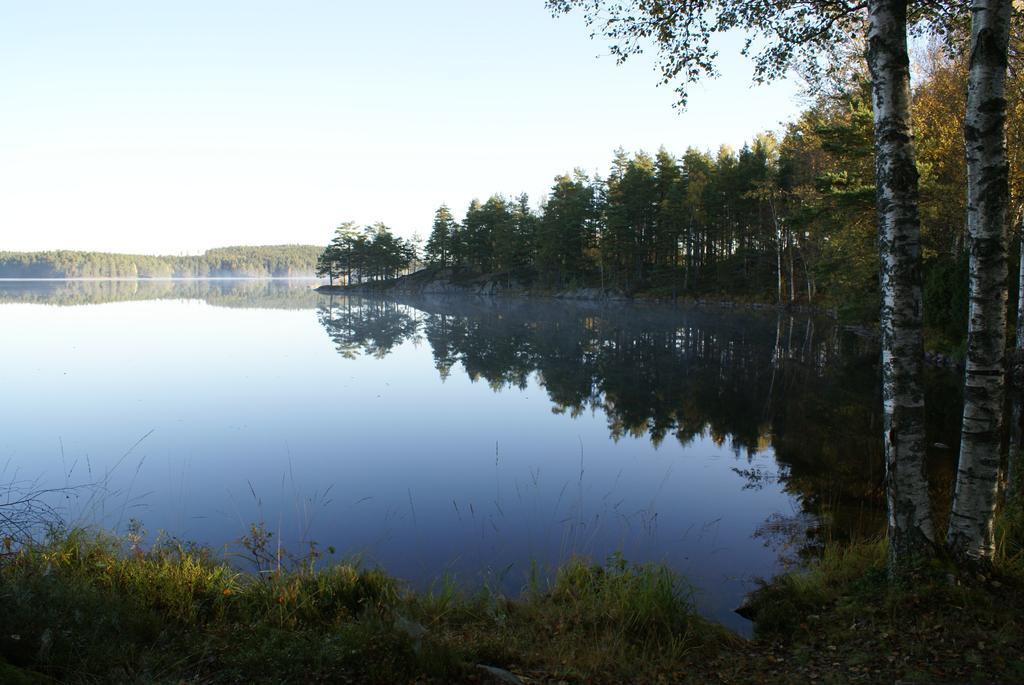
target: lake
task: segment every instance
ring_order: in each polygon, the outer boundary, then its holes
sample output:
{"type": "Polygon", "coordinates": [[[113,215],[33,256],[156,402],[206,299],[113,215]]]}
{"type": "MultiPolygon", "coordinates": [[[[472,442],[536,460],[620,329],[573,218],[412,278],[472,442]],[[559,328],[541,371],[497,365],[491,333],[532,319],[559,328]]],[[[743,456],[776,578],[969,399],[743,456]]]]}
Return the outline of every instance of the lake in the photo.
{"type": "MultiPolygon", "coordinates": [[[[732,612],[759,577],[768,577],[809,554],[822,540],[877,533],[884,524],[877,343],[845,331],[830,321],[777,312],[557,300],[327,297],[312,293],[310,281],[0,282],[0,370],[4,480],[44,487],[77,486],[55,500],[68,521],[126,531],[135,519],[154,537],[160,532],[239,553],[238,540],[258,521],[274,532],[273,542],[300,554],[314,541],[333,558],[359,557],[423,588],[447,575],[469,588],[485,585],[510,594],[572,555],[667,563],[691,581],[701,611],[744,633],[747,623],[732,612]]],[[[929,434],[937,492],[949,483],[960,401],[953,374],[932,370],[928,382],[929,434]]]]}

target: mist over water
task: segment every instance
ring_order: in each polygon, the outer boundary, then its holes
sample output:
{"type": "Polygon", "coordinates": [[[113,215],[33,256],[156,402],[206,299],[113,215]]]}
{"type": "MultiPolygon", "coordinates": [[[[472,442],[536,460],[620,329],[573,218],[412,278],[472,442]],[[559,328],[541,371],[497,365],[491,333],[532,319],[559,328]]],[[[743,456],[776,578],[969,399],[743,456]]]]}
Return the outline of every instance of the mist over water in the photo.
{"type": "MultiPolygon", "coordinates": [[[[877,346],[826,321],[782,314],[643,305],[510,299],[371,299],[318,296],[307,283],[280,281],[96,282],[0,283],[1,461],[7,479],[29,479],[45,486],[92,484],[59,502],[68,520],[123,530],[136,518],[153,536],[158,531],[233,551],[251,523],[262,520],[284,546],[301,554],[313,540],[339,557],[357,555],[422,588],[447,573],[469,587],[484,583],[511,594],[524,586],[534,566],[543,573],[572,555],[668,563],[692,582],[702,611],[742,631],[745,622],[731,613],[758,576],[770,576],[826,536],[870,534],[881,527],[883,503],[878,407],[877,346]]],[[[956,385],[938,373],[929,380],[930,443],[955,444],[956,385]]],[[[935,447],[940,489],[951,456],[935,447]]]]}

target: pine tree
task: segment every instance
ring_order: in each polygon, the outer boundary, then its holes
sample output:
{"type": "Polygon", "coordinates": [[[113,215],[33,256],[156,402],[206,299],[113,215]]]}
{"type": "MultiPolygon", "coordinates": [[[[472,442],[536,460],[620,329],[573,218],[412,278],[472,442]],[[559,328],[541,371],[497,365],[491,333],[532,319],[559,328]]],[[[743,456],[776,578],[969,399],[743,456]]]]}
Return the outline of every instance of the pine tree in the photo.
{"type": "Polygon", "coordinates": [[[431,233],[425,246],[425,252],[426,260],[433,265],[447,268],[454,263],[452,251],[452,246],[456,229],[456,223],[447,205],[442,204],[435,212],[431,233]]]}

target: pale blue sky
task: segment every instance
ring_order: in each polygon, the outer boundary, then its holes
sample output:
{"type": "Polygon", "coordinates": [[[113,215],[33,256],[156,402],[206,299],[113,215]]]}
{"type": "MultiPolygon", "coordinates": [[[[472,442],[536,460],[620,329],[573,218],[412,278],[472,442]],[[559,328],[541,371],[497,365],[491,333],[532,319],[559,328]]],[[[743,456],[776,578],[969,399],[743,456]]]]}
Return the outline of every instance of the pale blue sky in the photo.
{"type": "Polygon", "coordinates": [[[690,145],[714,150],[722,142],[736,146],[796,114],[795,83],[751,87],[749,66],[734,55],[740,40],[723,42],[723,78],[693,88],[689,110],[681,115],[671,108],[675,95],[670,87],[655,87],[658,77],[645,57],[617,67],[602,41],[591,41],[580,16],[552,18],[541,0],[359,3],[316,0],[151,2],[0,0],[0,250],[71,249],[172,253],[193,252],[220,245],[326,241],[337,222],[385,222],[402,235],[427,234],[434,209],[445,201],[459,217],[471,198],[526,191],[536,203],[556,174],[578,167],[605,173],[614,148],[655,150],[662,144],[679,155],[690,145]]]}

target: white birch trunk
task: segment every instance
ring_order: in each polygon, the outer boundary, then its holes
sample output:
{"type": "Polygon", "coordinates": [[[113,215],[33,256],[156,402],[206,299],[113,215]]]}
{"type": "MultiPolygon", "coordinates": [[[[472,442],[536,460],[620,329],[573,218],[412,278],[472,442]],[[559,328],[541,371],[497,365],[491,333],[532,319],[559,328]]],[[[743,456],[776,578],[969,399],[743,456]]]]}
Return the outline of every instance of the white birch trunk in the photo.
{"type": "Polygon", "coordinates": [[[972,38],[965,128],[968,177],[968,247],[970,262],[970,304],[960,456],[947,541],[954,556],[969,559],[991,559],[994,553],[993,521],[999,476],[1001,432],[1006,370],[1005,343],[1008,265],[1007,260],[1008,164],[1005,133],[1007,53],[1012,0],[974,0],[972,7],[972,38]]]}
{"type": "Polygon", "coordinates": [[[882,296],[881,315],[883,390],[883,422],[891,570],[907,567],[932,552],[934,535],[925,467],[924,397],[921,383],[923,356],[920,224],[918,209],[918,182],[910,115],[910,81],[907,45],[906,0],[869,0],[868,61],[872,79],[872,94],[882,296]]]}
{"type": "Polygon", "coordinates": [[[782,261],[782,236],[780,224],[773,204],[772,203],[771,208],[776,237],[777,274],[777,302],[780,306],[782,303],[783,281],[782,261]]]}
{"type": "Polygon", "coordinates": [[[1005,498],[1007,502],[1014,500],[1020,496],[1021,475],[1020,471],[1022,456],[1024,452],[1024,441],[1022,441],[1022,433],[1024,429],[1022,425],[1022,401],[1021,394],[1018,389],[1014,394],[1012,402],[1010,441],[1010,449],[1007,461],[1005,498]]]}
{"type": "Polygon", "coordinates": [[[1024,351],[1024,211],[1022,209],[1019,228],[1020,234],[1019,281],[1018,285],[1016,343],[1016,347],[1019,357],[1024,351]]]}
{"type": "Polygon", "coordinates": [[[787,246],[789,262],[789,287],[790,291],[789,300],[791,304],[795,301],[795,289],[793,244],[792,233],[790,229],[787,233],[787,246]]]}

